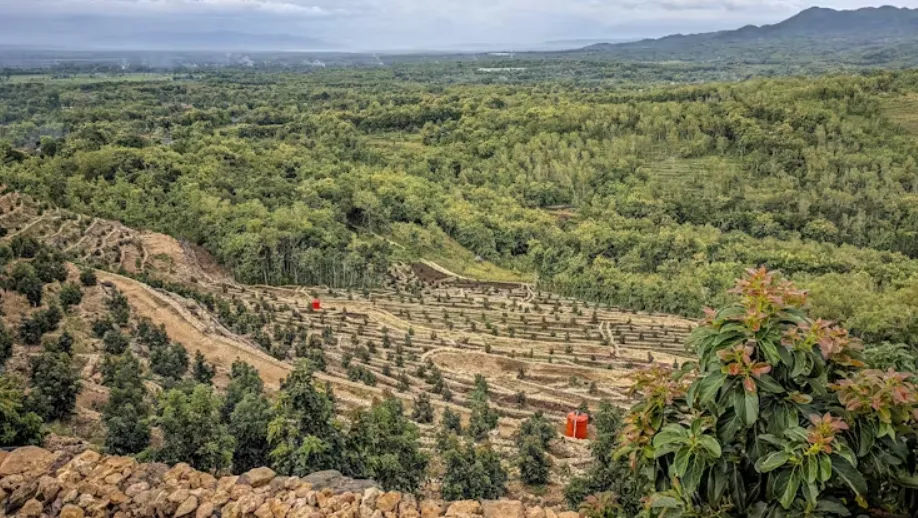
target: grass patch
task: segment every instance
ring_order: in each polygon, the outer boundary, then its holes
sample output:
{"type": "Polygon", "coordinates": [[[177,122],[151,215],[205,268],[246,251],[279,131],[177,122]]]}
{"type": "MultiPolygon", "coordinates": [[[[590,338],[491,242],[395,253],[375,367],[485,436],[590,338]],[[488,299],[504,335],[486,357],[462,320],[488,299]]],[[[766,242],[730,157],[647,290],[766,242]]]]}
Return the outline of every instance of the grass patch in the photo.
{"type": "Polygon", "coordinates": [[[699,158],[678,158],[674,157],[664,158],[649,162],[640,168],[647,175],[649,187],[659,196],[663,198],[688,195],[695,196],[705,196],[713,186],[718,186],[710,195],[719,195],[720,186],[739,175],[743,175],[741,166],[735,159],[729,158],[712,156],[699,158]]]}
{"type": "Polygon", "coordinates": [[[58,77],[48,74],[15,75],[10,77],[9,83],[20,83],[43,82],[59,84],[90,84],[108,82],[134,82],[157,81],[168,81],[172,80],[172,74],[143,73],[128,73],[124,74],[76,74],[64,77],[58,77]]]}
{"type": "Polygon", "coordinates": [[[881,109],[884,115],[894,122],[900,125],[905,131],[918,138],[918,93],[910,93],[900,97],[882,100],[881,109]]]}
{"type": "Polygon", "coordinates": [[[441,231],[434,231],[412,224],[397,223],[393,225],[390,239],[405,248],[395,247],[402,260],[413,262],[423,259],[431,261],[459,275],[483,281],[506,282],[529,282],[533,280],[521,274],[501,267],[489,261],[477,261],[475,254],[464,247],[441,231]]]}

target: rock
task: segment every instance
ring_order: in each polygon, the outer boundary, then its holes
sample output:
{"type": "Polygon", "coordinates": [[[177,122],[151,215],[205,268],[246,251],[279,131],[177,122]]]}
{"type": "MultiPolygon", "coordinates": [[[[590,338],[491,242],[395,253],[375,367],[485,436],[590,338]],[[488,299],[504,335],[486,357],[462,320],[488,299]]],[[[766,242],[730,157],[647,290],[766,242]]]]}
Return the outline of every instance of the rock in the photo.
{"type": "Polygon", "coordinates": [[[31,446],[18,448],[7,455],[0,466],[0,477],[5,477],[11,475],[30,473],[39,473],[43,474],[47,473],[49,468],[56,458],[54,454],[42,448],[31,446]]]}
{"type": "Polygon", "coordinates": [[[397,507],[402,498],[401,492],[388,492],[378,496],[376,503],[376,509],[377,509],[385,513],[394,511],[397,507]]]}
{"type": "Polygon", "coordinates": [[[0,488],[8,492],[12,491],[18,487],[26,478],[22,475],[11,475],[4,478],[0,478],[0,488]]]}
{"type": "Polygon", "coordinates": [[[526,518],[547,518],[546,512],[540,507],[536,506],[528,510],[526,514],[526,518]]]}
{"type": "Polygon", "coordinates": [[[451,504],[447,509],[446,516],[469,515],[480,515],[482,511],[481,506],[478,501],[472,500],[465,500],[463,501],[458,501],[451,504]]]}
{"type": "Polygon", "coordinates": [[[50,476],[46,475],[39,479],[38,493],[42,501],[46,502],[50,502],[54,501],[61,489],[61,485],[58,480],[50,476]]]}
{"type": "Polygon", "coordinates": [[[116,486],[120,484],[125,478],[121,473],[112,473],[104,478],[104,482],[109,485],[116,486]]]}
{"type": "Polygon", "coordinates": [[[138,482],[127,487],[125,493],[127,496],[132,498],[137,495],[141,493],[150,489],[149,483],[145,482],[138,482]]]}
{"type": "Polygon", "coordinates": [[[438,502],[433,500],[423,500],[420,504],[420,512],[422,518],[439,518],[441,515],[442,517],[443,509],[442,505],[438,502]]]}
{"type": "Polygon", "coordinates": [[[377,498],[383,493],[379,489],[374,487],[366,489],[362,495],[361,504],[375,510],[377,498]]]}
{"type": "Polygon", "coordinates": [[[566,511],[568,512],[564,512],[557,514],[558,518],[580,518],[580,517],[579,513],[570,511],[566,511]]]}
{"type": "Polygon", "coordinates": [[[418,506],[417,501],[412,494],[404,494],[398,506],[398,513],[399,517],[411,518],[418,514],[418,506]]]}
{"type": "Polygon", "coordinates": [[[38,488],[38,481],[33,480],[22,483],[19,487],[13,491],[7,499],[5,504],[5,508],[8,514],[13,512],[22,507],[25,503],[36,495],[38,488]]]}
{"type": "Polygon", "coordinates": [[[27,501],[21,508],[17,516],[24,518],[38,518],[42,513],[43,507],[42,503],[37,500],[33,498],[27,501]]]}
{"type": "Polygon", "coordinates": [[[200,488],[212,490],[216,488],[217,480],[214,476],[207,473],[201,473],[199,486],[200,488]]]}
{"type": "Polygon", "coordinates": [[[261,507],[265,500],[263,496],[252,493],[245,495],[236,502],[235,508],[236,512],[242,515],[252,514],[261,507]]]}
{"type": "Polygon", "coordinates": [[[270,501],[270,505],[271,511],[273,518],[286,518],[290,510],[290,506],[285,503],[279,499],[275,498],[270,501]]]}
{"type": "Polygon", "coordinates": [[[271,509],[270,503],[264,502],[253,514],[258,518],[272,518],[273,516],[271,509]]]}
{"type": "Polygon", "coordinates": [[[230,492],[237,483],[239,478],[238,476],[226,476],[228,477],[223,477],[217,481],[216,487],[218,491],[230,492]]]}
{"type": "Polygon", "coordinates": [[[190,496],[181,503],[175,512],[174,518],[177,518],[188,515],[197,510],[198,506],[198,499],[194,495],[190,496]]]}
{"type": "Polygon", "coordinates": [[[260,467],[251,470],[241,476],[238,482],[240,484],[244,484],[252,486],[254,488],[262,487],[270,483],[275,478],[276,474],[274,471],[266,467],[260,467]]]}
{"type": "Polygon", "coordinates": [[[213,503],[208,502],[203,502],[198,508],[196,513],[195,518],[210,518],[213,516],[215,508],[213,503]]]}
{"type": "Polygon", "coordinates": [[[371,480],[353,479],[348,477],[344,477],[340,472],[333,470],[327,470],[314,473],[302,479],[303,482],[311,484],[315,488],[326,488],[331,489],[333,493],[338,494],[346,492],[361,493],[369,488],[379,486],[376,482],[371,480]]]}
{"type": "Polygon", "coordinates": [[[97,452],[91,450],[87,450],[70,461],[68,468],[84,477],[89,475],[101,459],[101,455],[97,452]]]}
{"type": "Polygon", "coordinates": [[[556,513],[551,509],[549,508],[545,508],[546,518],[558,518],[556,513]]]}
{"type": "Polygon", "coordinates": [[[482,507],[484,518],[525,518],[523,506],[520,501],[500,499],[502,500],[492,500],[482,502],[482,507]]]}
{"type": "Polygon", "coordinates": [[[179,489],[168,496],[168,501],[173,503],[180,504],[187,500],[190,495],[190,491],[186,489],[179,489]]]}
{"type": "Polygon", "coordinates": [[[71,504],[67,504],[60,510],[60,518],[84,518],[84,513],[83,509],[78,506],[71,504]]]}
{"type": "Polygon", "coordinates": [[[118,490],[108,492],[105,496],[112,504],[119,505],[130,501],[130,498],[122,492],[118,490]]]}
{"type": "Polygon", "coordinates": [[[186,474],[191,472],[192,470],[191,466],[186,463],[179,463],[174,466],[163,474],[163,480],[168,484],[177,484],[181,479],[185,478],[186,474]]]}

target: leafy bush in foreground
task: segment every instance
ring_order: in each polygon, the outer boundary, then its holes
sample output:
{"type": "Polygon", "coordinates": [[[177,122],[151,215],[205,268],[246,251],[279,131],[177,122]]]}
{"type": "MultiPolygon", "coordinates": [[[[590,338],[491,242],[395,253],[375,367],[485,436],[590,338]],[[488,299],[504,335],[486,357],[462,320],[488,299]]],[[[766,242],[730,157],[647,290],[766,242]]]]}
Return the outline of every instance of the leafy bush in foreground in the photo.
{"type": "Polygon", "coordinates": [[[918,438],[918,394],[909,374],[865,369],[860,344],[841,328],[822,320],[810,321],[803,311],[806,294],[763,268],[749,271],[733,291],[741,300],[717,311],[707,310],[708,317],[689,339],[700,360],[674,372],[658,366],[638,374],[633,390],[642,394],[644,399],[627,415],[617,456],[629,456],[633,465],[655,480],[657,491],[646,498],[646,516],[687,517],[797,517],[850,516],[880,510],[887,516],[915,516],[918,509],[915,457],[918,438]]]}

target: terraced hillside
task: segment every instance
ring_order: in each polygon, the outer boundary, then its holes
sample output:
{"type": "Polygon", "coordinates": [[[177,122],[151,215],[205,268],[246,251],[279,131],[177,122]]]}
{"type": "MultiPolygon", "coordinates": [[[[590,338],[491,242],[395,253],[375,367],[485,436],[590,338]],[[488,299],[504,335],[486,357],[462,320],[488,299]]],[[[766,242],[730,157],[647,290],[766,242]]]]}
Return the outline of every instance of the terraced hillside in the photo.
{"type": "MultiPolygon", "coordinates": [[[[110,292],[121,292],[131,305],[133,323],[148,318],[194,354],[199,351],[217,368],[216,385],[225,384],[233,361],[240,358],[258,369],[268,389],[277,389],[298,357],[320,347],[327,366],[316,378],[332,387],[341,410],[366,406],[389,390],[411,406],[420,393],[429,393],[437,415],[447,406],[467,419],[476,375],[485,376],[491,389],[491,405],[502,416],[498,427],[490,441],[509,457],[514,450],[513,437],[521,420],[539,411],[562,427],[565,415],[583,403],[595,408],[602,399],[628,406],[629,373],[653,363],[677,365],[687,358],[683,345],[694,323],[676,317],[619,310],[536,291],[530,284],[485,282],[451,276],[433,263],[394,266],[390,283],[385,290],[352,292],[323,287],[248,286],[235,283],[204,251],[164,235],[138,231],[110,221],[88,218],[57,209],[43,208],[14,192],[0,197],[0,225],[8,230],[4,240],[27,235],[67,253],[74,263],[96,266],[101,284],[95,306],[110,292]],[[311,308],[315,297],[323,304],[318,312],[311,308]]],[[[586,442],[566,440],[553,447],[554,466],[553,481],[559,484],[590,460],[586,442]]],[[[81,334],[85,378],[98,378],[100,346],[85,330],[81,334]]],[[[421,424],[427,448],[434,446],[434,426],[421,424]]],[[[92,383],[100,398],[105,399],[105,388],[92,383]]],[[[98,401],[86,405],[97,409],[98,401]]]]}

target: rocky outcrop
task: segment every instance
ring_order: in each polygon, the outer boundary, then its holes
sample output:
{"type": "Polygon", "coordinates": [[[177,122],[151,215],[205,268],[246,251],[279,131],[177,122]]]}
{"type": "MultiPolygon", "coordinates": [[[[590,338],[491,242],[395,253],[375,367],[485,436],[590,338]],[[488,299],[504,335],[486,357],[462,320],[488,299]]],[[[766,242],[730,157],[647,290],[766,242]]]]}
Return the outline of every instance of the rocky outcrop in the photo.
{"type": "Polygon", "coordinates": [[[305,478],[277,476],[270,468],[256,468],[240,476],[217,477],[193,469],[185,463],[172,466],[154,463],[143,464],[130,457],[104,456],[90,450],[76,454],[71,451],[50,451],[34,447],[25,447],[0,456],[0,515],[27,518],[59,517],[64,518],[125,518],[138,517],[183,518],[436,518],[444,516],[462,518],[556,518],[555,512],[538,508],[527,509],[518,501],[464,501],[448,504],[432,500],[417,500],[413,495],[382,491],[370,481],[354,480],[332,471],[320,472],[305,478]]]}

